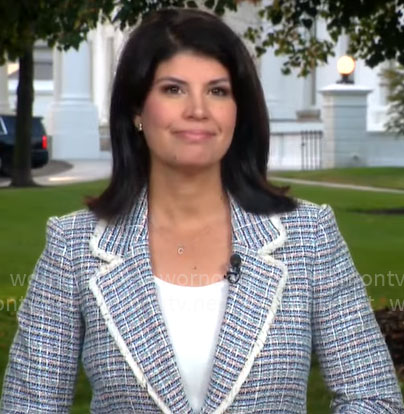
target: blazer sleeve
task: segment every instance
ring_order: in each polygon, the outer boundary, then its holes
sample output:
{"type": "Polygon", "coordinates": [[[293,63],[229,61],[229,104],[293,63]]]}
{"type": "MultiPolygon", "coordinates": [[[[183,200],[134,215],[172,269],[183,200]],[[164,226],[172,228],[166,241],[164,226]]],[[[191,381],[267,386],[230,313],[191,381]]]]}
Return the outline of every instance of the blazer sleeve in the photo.
{"type": "Polygon", "coordinates": [[[0,413],[5,414],[28,413],[32,414],[55,413],[68,413],[72,403],[82,342],[83,329],[79,305],[79,296],[72,269],[72,253],[68,246],[59,218],[50,218],[47,225],[47,239],[45,248],[36,265],[32,275],[26,296],[18,311],[18,328],[10,351],[9,360],[4,379],[0,413]]]}
{"type": "Polygon", "coordinates": [[[347,247],[338,229],[331,207],[324,206],[320,209],[316,232],[316,258],[313,280],[313,298],[312,321],[313,343],[325,381],[333,394],[332,412],[338,414],[404,414],[402,397],[398,385],[391,358],[369,302],[364,284],[361,277],[356,270],[347,247]]]}

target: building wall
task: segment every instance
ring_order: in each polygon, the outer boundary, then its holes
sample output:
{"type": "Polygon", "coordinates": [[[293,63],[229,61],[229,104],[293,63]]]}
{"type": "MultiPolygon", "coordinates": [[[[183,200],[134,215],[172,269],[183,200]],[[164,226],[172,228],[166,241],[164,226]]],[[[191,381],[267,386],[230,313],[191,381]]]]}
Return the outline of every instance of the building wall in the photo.
{"type": "Polygon", "coordinates": [[[368,143],[367,142],[368,154],[368,165],[373,166],[399,166],[404,167],[404,136],[397,136],[389,132],[381,131],[368,131],[367,137],[368,143]]]}

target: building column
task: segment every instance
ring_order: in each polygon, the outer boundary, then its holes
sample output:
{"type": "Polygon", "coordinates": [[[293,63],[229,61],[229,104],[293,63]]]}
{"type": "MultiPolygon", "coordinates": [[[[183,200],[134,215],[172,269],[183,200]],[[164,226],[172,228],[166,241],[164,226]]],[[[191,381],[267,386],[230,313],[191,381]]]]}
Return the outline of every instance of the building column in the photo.
{"type": "Polygon", "coordinates": [[[322,115],[324,126],[324,136],[322,142],[322,164],[324,168],[366,166],[368,161],[367,152],[367,96],[372,90],[366,87],[352,84],[332,84],[320,90],[323,98],[322,115]]]}
{"type": "Polygon", "coordinates": [[[283,122],[296,120],[296,112],[302,108],[303,92],[303,79],[296,76],[282,74],[282,66],[284,58],[275,55],[271,48],[261,57],[261,81],[271,121],[279,121],[283,122]]]}
{"type": "Polygon", "coordinates": [[[316,122],[320,121],[320,111],[316,105],[316,68],[313,68],[310,74],[307,75],[303,80],[303,99],[302,108],[296,111],[296,114],[299,121],[309,121],[316,122]]]}
{"type": "Polygon", "coordinates": [[[388,110],[389,104],[387,98],[389,92],[387,79],[383,75],[384,70],[392,67],[393,63],[390,61],[382,63],[375,68],[371,68],[365,65],[364,61],[358,61],[355,71],[357,75],[356,79],[361,83],[367,82],[365,83],[374,90],[369,96],[368,107],[368,126],[369,130],[378,131],[385,131],[385,125],[388,118],[388,110]]]}
{"type": "Polygon", "coordinates": [[[94,61],[92,76],[93,99],[98,111],[99,116],[100,126],[104,126],[108,125],[109,117],[109,113],[110,95],[115,63],[113,52],[113,38],[114,32],[112,26],[102,25],[98,25],[93,34],[93,63],[94,61]]]}
{"type": "Polygon", "coordinates": [[[98,116],[96,107],[91,98],[91,67],[90,50],[88,42],[83,42],[78,51],[72,49],[66,52],[54,51],[54,101],[51,106],[50,111],[48,132],[52,137],[52,148],[51,156],[55,159],[98,159],[100,155],[100,144],[98,126],[98,116]]]}
{"type": "Polygon", "coordinates": [[[8,79],[7,64],[0,66],[0,113],[6,114],[11,112],[11,110],[9,102],[8,79]]]}

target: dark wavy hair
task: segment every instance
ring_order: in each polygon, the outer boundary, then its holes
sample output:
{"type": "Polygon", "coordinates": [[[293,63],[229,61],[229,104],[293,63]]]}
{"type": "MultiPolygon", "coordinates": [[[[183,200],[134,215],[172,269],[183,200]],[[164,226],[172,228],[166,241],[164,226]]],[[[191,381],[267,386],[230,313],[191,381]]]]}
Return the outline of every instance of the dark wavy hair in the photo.
{"type": "Polygon", "coordinates": [[[241,39],[225,24],[217,17],[207,12],[191,9],[168,8],[158,10],[147,16],[137,28],[131,33],[122,51],[113,83],[110,111],[110,130],[113,160],[112,176],[109,185],[100,196],[87,201],[88,208],[100,217],[111,219],[128,212],[135,202],[141,190],[148,181],[150,165],[149,151],[143,136],[135,127],[133,122],[135,114],[140,113],[152,83],[157,66],[180,52],[191,52],[216,59],[229,71],[233,92],[237,107],[237,119],[232,143],[221,162],[222,185],[246,211],[260,214],[277,213],[293,210],[296,204],[294,200],[285,195],[286,189],[273,186],[267,180],[267,167],[269,152],[269,118],[262,88],[253,61],[241,39]]]}

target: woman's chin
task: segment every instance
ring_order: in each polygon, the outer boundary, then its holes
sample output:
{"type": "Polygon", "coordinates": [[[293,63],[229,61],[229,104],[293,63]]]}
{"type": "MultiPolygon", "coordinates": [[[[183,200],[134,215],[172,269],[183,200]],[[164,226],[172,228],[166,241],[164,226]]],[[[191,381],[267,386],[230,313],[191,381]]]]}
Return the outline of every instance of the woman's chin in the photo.
{"type": "Polygon", "coordinates": [[[214,162],[210,162],[206,161],[206,162],[199,160],[184,160],[180,162],[178,161],[172,164],[171,165],[171,169],[176,170],[179,172],[183,172],[188,174],[212,171],[220,171],[220,162],[216,161],[214,162]]]}

